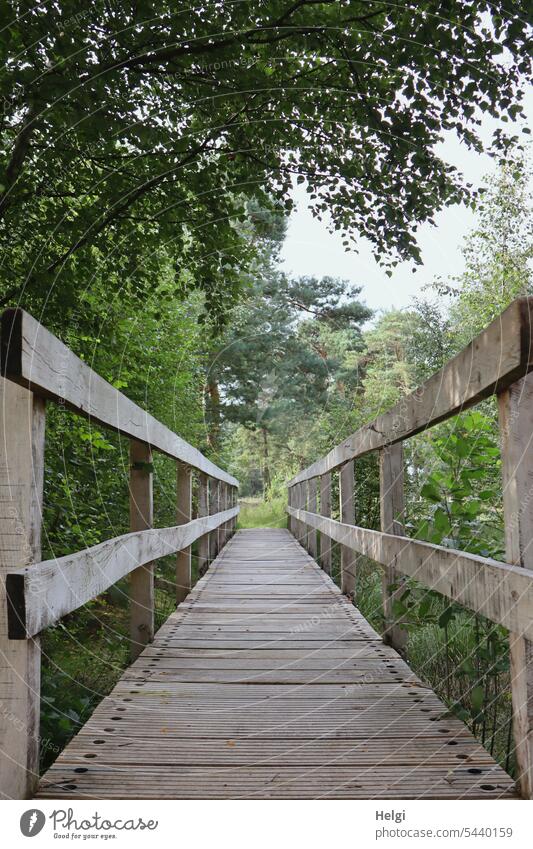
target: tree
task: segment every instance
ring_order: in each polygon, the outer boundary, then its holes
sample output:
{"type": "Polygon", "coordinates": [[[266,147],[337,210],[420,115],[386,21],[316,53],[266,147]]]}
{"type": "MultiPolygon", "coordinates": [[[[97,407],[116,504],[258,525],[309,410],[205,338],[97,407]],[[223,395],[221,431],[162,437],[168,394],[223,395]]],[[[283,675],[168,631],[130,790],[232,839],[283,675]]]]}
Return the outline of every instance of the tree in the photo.
{"type": "MultiPolygon", "coordinates": [[[[1,50],[5,69],[1,82],[0,213],[5,303],[40,294],[42,303],[54,285],[75,299],[83,270],[88,284],[94,249],[98,251],[115,291],[127,281],[141,294],[151,291],[151,256],[165,249],[174,260],[177,292],[194,287],[204,290],[210,313],[221,316],[237,291],[249,258],[234,223],[244,216],[247,200],[277,198],[286,203],[292,178],[307,180],[311,205],[317,216],[328,210],[347,241],[367,236],[381,260],[419,259],[415,228],[440,208],[472,195],[461,175],[437,156],[434,148],[443,131],[452,130],[470,147],[481,148],[477,127],[481,113],[512,120],[521,116],[522,84],[530,69],[527,4],[519,1],[426,0],[397,5],[364,0],[265,0],[254,5],[207,0],[199,6],[178,8],[164,0],[110,4],[105,0],[68,0],[44,6],[23,0],[11,3],[12,19],[2,32],[1,50]]],[[[505,137],[496,135],[495,150],[505,150],[505,137]]]]}
{"type": "Polygon", "coordinates": [[[451,309],[451,320],[457,332],[458,343],[462,346],[478,333],[508,306],[514,298],[533,293],[533,227],[531,181],[532,174],[530,162],[525,156],[515,157],[498,171],[494,179],[490,180],[489,188],[478,205],[478,225],[466,239],[464,248],[465,272],[452,283],[452,294],[456,296],[451,309]]]}
{"type": "Polygon", "coordinates": [[[336,373],[340,363],[331,344],[328,351],[323,340],[335,330],[344,334],[346,349],[348,336],[353,349],[361,345],[360,326],[372,313],[356,299],[360,291],[345,282],[329,278],[305,278],[293,279],[279,272],[272,266],[263,268],[260,276],[255,280],[249,297],[237,310],[233,321],[211,355],[207,385],[209,389],[209,414],[215,439],[218,434],[220,419],[240,425],[259,436],[261,448],[261,462],[265,491],[271,484],[270,439],[277,439],[276,446],[287,443],[289,436],[320,413],[328,401],[329,392],[336,383],[336,373]]]}

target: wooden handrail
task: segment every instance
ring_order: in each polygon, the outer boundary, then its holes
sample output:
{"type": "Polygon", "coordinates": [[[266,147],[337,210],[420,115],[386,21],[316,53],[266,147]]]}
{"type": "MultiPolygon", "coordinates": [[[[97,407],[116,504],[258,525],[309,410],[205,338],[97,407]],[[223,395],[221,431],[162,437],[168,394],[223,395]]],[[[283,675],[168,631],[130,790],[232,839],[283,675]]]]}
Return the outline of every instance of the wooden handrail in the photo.
{"type": "Polygon", "coordinates": [[[309,527],[320,531],[320,563],[331,573],[331,540],[341,543],[341,589],[354,599],[356,564],[349,556],[349,550],[363,554],[384,567],[383,596],[384,640],[401,652],[405,646],[406,632],[394,615],[394,600],[401,592],[405,574],[510,630],[511,685],[513,708],[513,724],[519,788],[524,797],[533,799],[533,677],[530,666],[533,653],[533,464],[533,297],[517,299],[464,349],[419,388],[292,478],[288,485],[289,529],[309,548],[309,527]],[[501,442],[506,550],[507,564],[404,537],[403,451],[402,441],[478,403],[492,395],[498,395],[501,442]],[[350,498],[354,489],[354,460],[376,449],[380,459],[380,532],[331,519],[331,478],[334,471],[340,471],[340,518],[350,518],[350,498]],[[320,513],[318,513],[311,483],[320,478],[320,513]]]}
{"type": "Polygon", "coordinates": [[[84,417],[144,444],[209,476],[238,487],[238,481],[206,458],[196,449],[107,382],[34,318],[22,309],[8,309],[1,316],[0,372],[3,376],[43,397],[54,401],[84,417]]]}
{"type": "Polygon", "coordinates": [[[156,559],[176,552],[176,602],[181,603],[191,589],[191,544],[199,539],[199,551],[208,551],[209,534],[218,533],[219,549],[233,534],[239,507],[235,505],[238,481],[102,378],[29,314],[19,309],[5,311],[1,318],[0,367],[0,574],[0,795],[4,798],[25,798],[32,795],[39,777],[40,632],[128,575],[130,604],[130,651],[134,659],[154,637],[154,568],[156,559]],[[130,438],[130,532],[83,551],[41,562],[41,538],[46,404],[48,400],[130,438]],[[152,449],[176,460],[176,527],[153,529],[152,449]],[[192,490],[194,478],[199,480],[198,500],[205,509],[196,520],[192,518],[192,490]],[[225,495],[215,514],[209,512],[209,492],[221,489],[225,495]]]}
{"type": "Polygon", "coordinates": [[[533,571],[476,555],[422,541],[347,524],[306,511],[288,508],[290,515],[339,543],[385,567],[393,563],[396,569],[430,588],[518,634],[533,640],[533,571]]]}
{"type": "Polygon", "coordinates": [[[466,347],[420,387],[400,400],[395,406],[358,430],[330,451],[327,455],[300,472],[288,482],[289,487],[335,470],[349,461],[370,452],[413,436],[425,429],[454,416],[514,383],[533,369],[533,297],[516,300],[466,347]]]}
{"type": "Polygon", "coordinates": [[[29,566],[6,574],[9,634],[10,639],[25,639],[35,636],[48,627],[102,593],[115,583],[136,569],[153,561],[183,550],[212,530],[220,527],[238,514],[238,507],[196,519],[186,524],[164,528],[155,528],[121,535],[79,552],[29,566]]]}

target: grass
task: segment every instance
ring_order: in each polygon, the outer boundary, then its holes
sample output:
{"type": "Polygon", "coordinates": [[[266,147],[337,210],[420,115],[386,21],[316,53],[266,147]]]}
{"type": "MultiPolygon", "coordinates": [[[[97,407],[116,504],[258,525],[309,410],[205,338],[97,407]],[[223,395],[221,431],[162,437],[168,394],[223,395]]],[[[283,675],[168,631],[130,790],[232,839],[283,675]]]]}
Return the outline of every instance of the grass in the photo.
{"type": "Polygon", "coordinates": [[[266,501],[260,498],[251,498],[241,499],[239,503],[240,507],[240,512],[237,527],[238,529],[264,527],[277,528],[286,528],[286,515],[285,511],[286,503],[285,499],[279,498],[266,501]]]}

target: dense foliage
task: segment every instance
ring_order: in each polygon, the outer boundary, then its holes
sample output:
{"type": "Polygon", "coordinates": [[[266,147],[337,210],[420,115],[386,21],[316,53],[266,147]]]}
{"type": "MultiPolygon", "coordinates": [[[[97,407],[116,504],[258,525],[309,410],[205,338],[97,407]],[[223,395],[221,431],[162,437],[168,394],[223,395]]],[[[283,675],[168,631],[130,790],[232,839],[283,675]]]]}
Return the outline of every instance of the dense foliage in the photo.
{"type": "MultiPolygon", "coordinates": [[[[23,0],[4,4],[6,25],[0,36],[1,59],[0,238],[2,257],[1,302],[38,303],[49,315],[74,309],[80,294],[104,281],[107,300],[124,290],[142,300],[153,293],[163,267],[168,267],[172,295],[201,288],[212,315],[224,314],[241,287],[252,249],[235,224],[245,218],[247,200],[258,198],[264,206],[274,198],[290,206],[288,191],[292,180],[307,181],[310,202],[317,216],[327,211],[348,242],[365,234],[381,262],[420,257],[415,237],[417,227],[439,209],[473,193],[461,174],[437,155],[434,144],[450,129],[469,146],[480,150],[479,123],[483,113],[508,121],[522,116],[523,79],[530,73],[528,4],[521,2],[472,2],[468,0],[425,0],[397,5],[365,0],[264,0],[251,4],[209,0],[197,6],[179,6],[164,1],[110,3],[100,0],[37,4],[23,0]]],[[[493,149],[503,151],[512,135],[496,132],[493,149]]]]}

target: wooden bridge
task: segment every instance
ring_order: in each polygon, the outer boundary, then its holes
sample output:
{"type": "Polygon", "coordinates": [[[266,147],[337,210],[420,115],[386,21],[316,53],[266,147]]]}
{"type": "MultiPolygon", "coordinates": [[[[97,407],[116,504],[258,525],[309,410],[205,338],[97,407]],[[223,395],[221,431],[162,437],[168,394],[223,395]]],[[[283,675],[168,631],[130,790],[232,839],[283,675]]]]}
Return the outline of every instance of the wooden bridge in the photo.
{"type": "Polygon", "coordinates": [[[532,798],[533,752],[533,501],[532,299],[520,299],[426,384],[289,482],[289,531],[266,529],[235,531],[237,481],[110,386],[29,315],[19,310],[4,313],[1,330],[2,420],[0,500],[2,588],[0,615],[0,789],[4,798],[284,798],[532,798]],[[407,538],[403,529],[403,440],[494,394],[499,395],[508,564],[407,538]],[[518,771],[517,785],[404,662],[405,631],[395,619],[393,602],[405,574],[509,629],[514,741],[518,771]],[[131,439],[131,533],[78,553],[41,563],[40,544],[46,399],[131,439]],[[130,574],[132,666],[40,781],[38,776],[40,632],[130,574]],[[380,452],[381,532],[354,525],[354,460],[371,451],[380,452]],[[177,461],[177,524],[171,528],[152,529],[151,450],[159,450],[177,461]],[[353,606],[358,553],[383,566],[383,597],[386,628],[383,640],[353,606]],[[176,551],[177,609],[154,637],[153,565],[157,558],[176,551]],[[330,578],[332,540],[341,545],[341,589],[330,578]],[[198,539],[202,578],[191,588],[191,544],[198,539]],[[339,520],[332,518],[332,475],[340,473],[339,520]],[[193,519],[193,480],[197,487],[193,519]]]}

